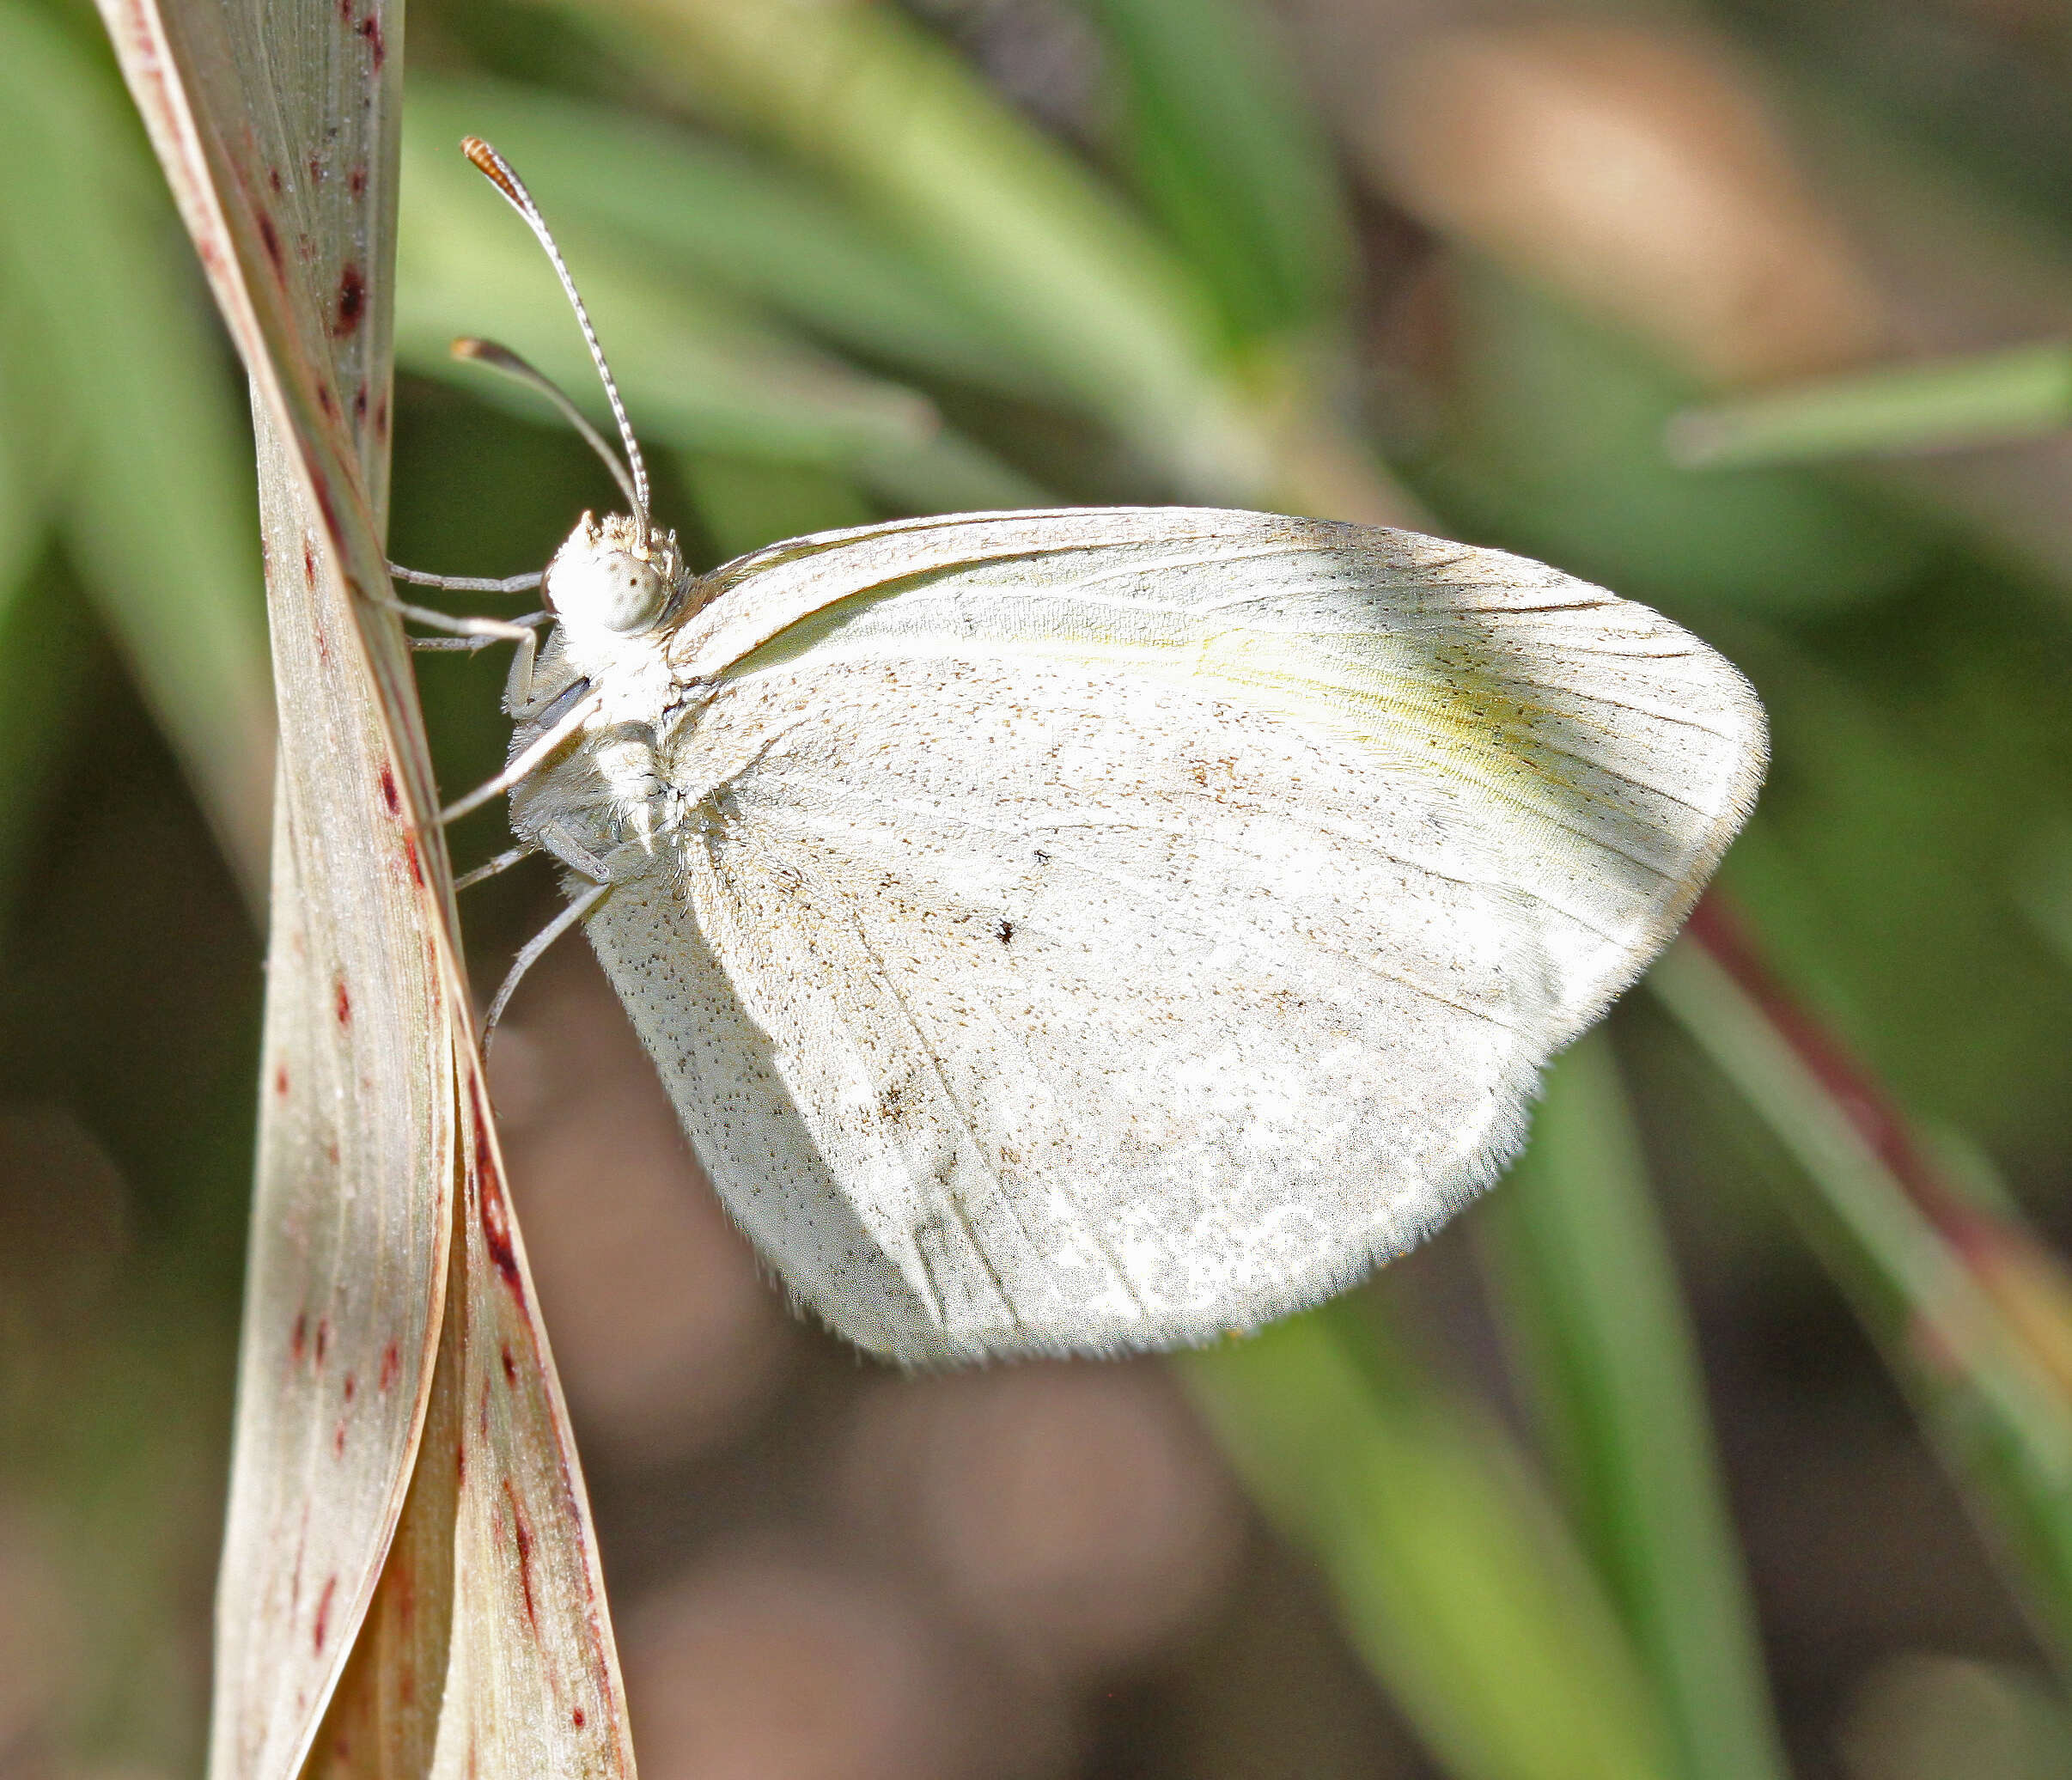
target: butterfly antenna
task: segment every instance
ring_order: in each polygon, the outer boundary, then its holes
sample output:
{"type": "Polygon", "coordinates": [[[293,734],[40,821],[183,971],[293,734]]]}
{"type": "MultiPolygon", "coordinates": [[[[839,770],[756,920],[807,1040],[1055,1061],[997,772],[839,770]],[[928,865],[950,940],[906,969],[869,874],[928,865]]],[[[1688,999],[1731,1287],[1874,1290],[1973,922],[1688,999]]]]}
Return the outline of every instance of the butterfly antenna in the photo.
{"type": "Polygon", "coordinates": [[[462,149],[477,169],[484,174],[526,221],[549,258],[575,313],[609,402],[623,442],[631,473],[634,518],[643,537],[649,533],[649,485],[644,462],[618,388],[586,308],[553,236],[531,194],[505,159],[492,146],[477,137],[464,137],[462,149]]]}
{"type": "Polygon", "coordinates": [[[471,337],[454,339],[449,350],[455,359],[484,365],[535,391],[551,402],[607,466],[630,504],[638,510],[643,504],[643,497],[625,463],[573,402],[555,383],[519,355],[500,344],[471,337]]]}

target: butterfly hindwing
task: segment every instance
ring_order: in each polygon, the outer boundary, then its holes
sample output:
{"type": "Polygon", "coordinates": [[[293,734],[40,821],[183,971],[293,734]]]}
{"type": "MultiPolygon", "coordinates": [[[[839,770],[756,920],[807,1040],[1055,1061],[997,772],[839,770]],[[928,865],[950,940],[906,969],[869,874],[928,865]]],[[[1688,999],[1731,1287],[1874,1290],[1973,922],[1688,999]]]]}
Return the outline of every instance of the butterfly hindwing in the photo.
{"type": "Polygon", "coordinates": [[[773,671],[727,690],[690,732],[686,756],[723,754],[750,736],[780,738],[722,787],[667,892],[611,897],[590,929],[728,1200],[801,1295],[846,1334],[911,1359],[1162,1344],[1254,1323],[1320,1295],[1420,1238],[1508,1154],[1546,1026],[1549,976],[1512,899],[1443,808],[1399,798],[1348,748],[1181,689],[1036,664],[918,661],[896,673],[856,661],[773,671]],[[740,1010],[722,1045],[674,995],[667,961],[690,948],[708,955],[740,1010]],[[737,1129],[729,1109],[775,1088],[777,1096],[737,1129]]]}
{"type": "MultiPolygon", "coordinates": [[[[855,1339],[910,1360],[1169,1344],[1253,1324],[1321,1295],[1415,1241],[1488,1182],[1517,1145],[1539,1067],[1642,967],[1684,912],[1748,806],[1763,753],[1760,710],[1732,668],[1665,619],[1535,564],[1399,533],[1222,512],[1116,509],[904,524],[781,546],[716,576],[724,592],[668,643],[679,708],[651,728],[654,797],[632,826],[649,859],[607,896],[588,928],[723,1197],[801,1297],[855,1339]]],[[[561,773],[564,789],[610,753],[601,738],[561,773]]]]}

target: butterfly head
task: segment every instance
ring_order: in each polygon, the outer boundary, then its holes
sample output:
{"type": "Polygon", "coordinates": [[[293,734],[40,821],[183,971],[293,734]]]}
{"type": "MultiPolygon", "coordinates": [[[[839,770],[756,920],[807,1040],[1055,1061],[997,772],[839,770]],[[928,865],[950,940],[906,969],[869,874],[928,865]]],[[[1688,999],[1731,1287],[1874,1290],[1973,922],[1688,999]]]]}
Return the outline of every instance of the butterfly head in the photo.
{"type": "Polygon", "coordinates": [[[574,633],[630,637],[646,634],[669,619],[679,609],[691,579],[673,533],[654,529],[627,515],[608,515],[600,521],[587,511],[548,566],[544,586],[546,601],[564,628],[574,633]]]}

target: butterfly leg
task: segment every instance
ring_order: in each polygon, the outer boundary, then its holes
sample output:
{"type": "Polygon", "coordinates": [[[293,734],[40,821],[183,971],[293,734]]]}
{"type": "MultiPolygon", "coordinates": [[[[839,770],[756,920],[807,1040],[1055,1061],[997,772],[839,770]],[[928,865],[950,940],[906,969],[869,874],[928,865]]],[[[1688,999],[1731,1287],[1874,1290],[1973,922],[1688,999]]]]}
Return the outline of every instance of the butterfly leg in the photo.
{"type": "MultiPolygon", "coordinates": [[[[494,630],[474,630],[460,635],[438,637],[410,637],[405,639],[413,652],[460,651],[472,654],[497,642],[509,640],[519,643],[521,648],[529,637],[513,637],[506,628],[500,626],[494,630]]],[[[542,613],[540,622],[549,615],[542,613]]]]}
{"type": "Polygon", "coordinates": [[[398,581],[448,590],[501,594],[511,594],[535,590],[544,584],[545,570],[503,579],[492,578],[444,576],[413,570],[391,562],[387,565],[392,578],[398,581]]]}
{"type": "Polygon", "coordinates": [[[578,838],[569,820],[559,816],[549,820],[538,832],[539,845],[561,862],[598,882],[612,882],[620,875],[615,874],[610,863],[578,838]]]}
{"type": "Polygon", "coordinates": [[[499,641],[517,643],[521,652],[537,648],[537,628],[551,620],[553,614],[544,611],[509,620],[487,618],[457,618],[432,609],[378,596],[371,602],[398,613],[400,617],[448,633],[440,637],[408,637],[409,645],[415,650],[463,650],[472,653],[499,641]]]}
{"type": "Polygon", "coordinates": [[[532,720],[568,690],[561,687],[545,699],[535,698],[533,686],[533,672],[538,653],[538,639],[534,634],[528,642],[520,643],[514,655],[507,679],[503,702],[505,710],[517,721],[532,720]]]}
{"type": "Polygon", "coordinates": [[[491,1003],[484,1020],[484,1043],[485,1051],[505,1009],[521,979],[542,954],[570,928],[582,920],[612,887],[606,882],[593,885],[571,901],[553,920],[520,950],[491,1003]]]}
{"type": "Polygon", "coordinates": [[[508,790],[527,777],[586,723],[602,702],[602,694],[595,692],[580,701],[494,777],[440,812],[439,821],[444,826],[508,790]]]}
{"type": "Polygon", "coordinates": [[[509,849],[457,878],[454,887],[456,893],[507,870],[541,850],[538,846],[527,844],[509,849]]]}

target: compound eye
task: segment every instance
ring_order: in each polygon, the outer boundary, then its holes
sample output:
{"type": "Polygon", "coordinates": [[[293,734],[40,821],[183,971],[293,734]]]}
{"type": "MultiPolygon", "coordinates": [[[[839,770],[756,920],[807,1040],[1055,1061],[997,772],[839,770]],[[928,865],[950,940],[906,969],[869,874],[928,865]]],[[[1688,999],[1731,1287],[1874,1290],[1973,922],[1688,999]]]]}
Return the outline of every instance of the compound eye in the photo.
{"type": "Polygon", "coordinates": [[[594,621],[618,634],[633,634],[647,629],[661,616],[667,596],[667,584],[651,564],[626,552],[605,552],[598,565],[594,621]]]}
{"type": "Polygon", "coordinates": [[[637,634],[652,626],[663,614],[670,593],[667,581],[650,563],[624,551],[596,548],[594,541],[578,537],[564,547],[548,572],[548,592],[551,606],[564,620],[623,635],[637,634]]]}

